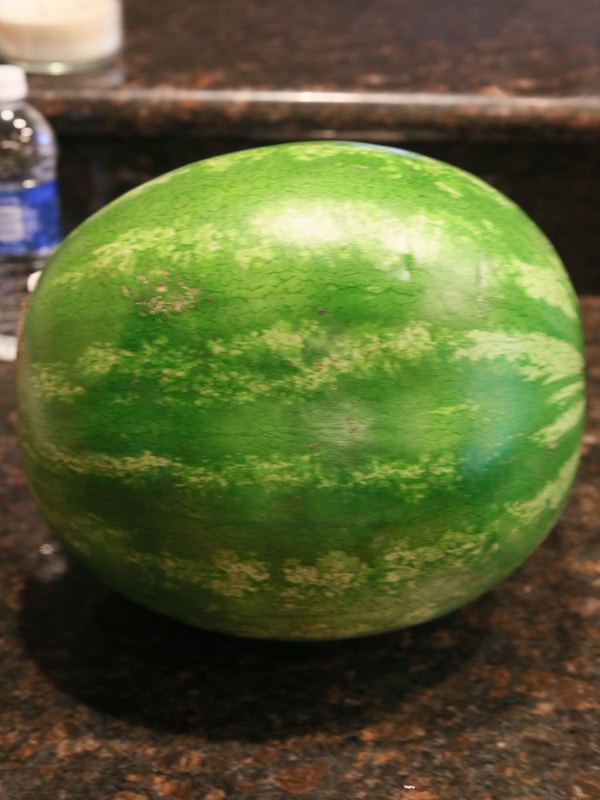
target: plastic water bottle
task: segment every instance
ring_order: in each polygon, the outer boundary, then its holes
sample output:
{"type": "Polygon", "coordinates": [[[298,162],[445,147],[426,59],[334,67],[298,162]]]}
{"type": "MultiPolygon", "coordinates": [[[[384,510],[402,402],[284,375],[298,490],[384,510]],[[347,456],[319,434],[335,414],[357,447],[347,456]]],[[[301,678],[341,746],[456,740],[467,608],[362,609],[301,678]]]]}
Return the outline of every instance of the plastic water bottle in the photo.
{"type": "Polygon", "coordinates": [[[27,296],[27,283],[30,275],[41,269],[60,241],[60,216],[56,172],[58,151],[55,136],[50,124],[40,112],[25,101],[28,89],[25,72],[16,65],[0,65],[0,360],[9,361],[16,357],[18,324],[22,306],[27,296]]]}

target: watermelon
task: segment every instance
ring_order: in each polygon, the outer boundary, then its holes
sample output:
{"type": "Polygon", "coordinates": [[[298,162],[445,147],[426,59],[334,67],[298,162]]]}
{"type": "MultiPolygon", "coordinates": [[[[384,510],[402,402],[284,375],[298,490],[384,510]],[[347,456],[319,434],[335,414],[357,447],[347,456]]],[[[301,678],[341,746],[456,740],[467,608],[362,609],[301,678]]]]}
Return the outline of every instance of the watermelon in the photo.
{"type": "Polygon", "coordinates": [[[73,232],[50,260],[30,301],[20,336],[17,371],[19,429],[26,472],[41,511],[68,550],[116,590],[156,611],[204,628],[242,636],[302,640],[362,636],[417,624],[453,610],[491,588],[530,555],[556,522],[576,474],[584,413],[582,338],[578,303],[564,267],[547,239],[520,208],[485,182],[446,163],[389,147],[325,140],[259,147],[194,163],[146,183],[108,205],[73,232]]]}

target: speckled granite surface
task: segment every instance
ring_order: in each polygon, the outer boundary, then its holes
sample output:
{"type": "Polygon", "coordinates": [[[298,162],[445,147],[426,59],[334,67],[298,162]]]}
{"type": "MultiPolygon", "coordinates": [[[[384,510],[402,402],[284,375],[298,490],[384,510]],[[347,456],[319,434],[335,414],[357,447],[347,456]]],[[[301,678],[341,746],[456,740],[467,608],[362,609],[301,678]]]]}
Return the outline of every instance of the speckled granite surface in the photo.
{"type": "Polygon", "coordinates": [[[480,0],[371,0],[303,0],[221,0],[217,3],[206,0],[124,0],[127,42],[122,56],[108,70],[63,78],[31,78],[32,99],[51,116],[58,129],[115,133],[172,134],[185,130],[187,134],[270,138],[342,135],[351,138],[449,137],[474,138],[533,136],[540,138],[596,136],[600,128],[600,5],[594,0],[535,0],[503,2],[480,0]]]}
{"type": "Polygon", "coordinates": [[[20,467],[16,441],[11,367],[0,364],[0,796],[6,800],[277,800],[281,798],[395,800],[597,800],[600,795],[600,320],[600,297],[582,300],[587,340],[589,409],[581,472],[561,520],[543,545],[518,571],[485,597],[444,618],[407,631],[355,641],[301,645],[246,641],[210,634],[170,622],[122,600],[63,558],[33,505],[20,467]]]}

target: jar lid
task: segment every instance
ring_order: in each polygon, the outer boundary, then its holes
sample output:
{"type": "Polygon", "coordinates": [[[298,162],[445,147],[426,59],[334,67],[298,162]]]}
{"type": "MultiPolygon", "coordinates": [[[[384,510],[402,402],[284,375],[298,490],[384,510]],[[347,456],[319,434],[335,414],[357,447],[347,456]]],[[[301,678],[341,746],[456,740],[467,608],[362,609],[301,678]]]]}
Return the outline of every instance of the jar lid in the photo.
{"type": "Polygon", "coordinates": [[[23,99],[27,96],[28,90],[27,79],[25,71],[20,67],[16,65],[0,65],[0,102],[9,102],[23,99]]]}

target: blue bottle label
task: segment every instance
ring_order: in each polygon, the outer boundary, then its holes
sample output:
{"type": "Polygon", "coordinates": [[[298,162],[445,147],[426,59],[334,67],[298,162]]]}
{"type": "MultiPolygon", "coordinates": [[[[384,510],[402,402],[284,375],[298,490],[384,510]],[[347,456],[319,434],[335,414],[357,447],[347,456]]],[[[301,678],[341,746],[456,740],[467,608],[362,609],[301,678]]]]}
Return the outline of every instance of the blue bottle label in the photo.
{"type": "Polygon", "coordinates": [[[43,255],[50,254],[60,242],[61,234],[57,182],[53,181],[15,191],[0,191],[0,257],[43,255]]]}

